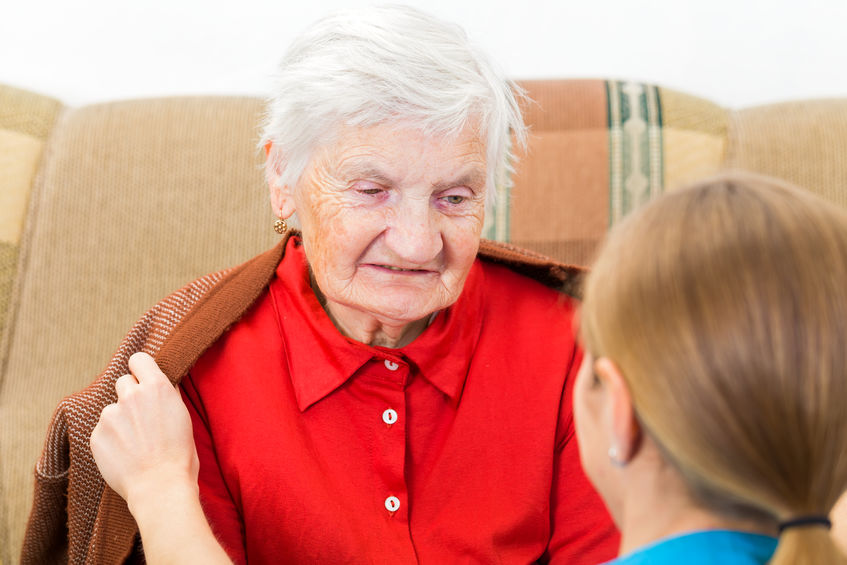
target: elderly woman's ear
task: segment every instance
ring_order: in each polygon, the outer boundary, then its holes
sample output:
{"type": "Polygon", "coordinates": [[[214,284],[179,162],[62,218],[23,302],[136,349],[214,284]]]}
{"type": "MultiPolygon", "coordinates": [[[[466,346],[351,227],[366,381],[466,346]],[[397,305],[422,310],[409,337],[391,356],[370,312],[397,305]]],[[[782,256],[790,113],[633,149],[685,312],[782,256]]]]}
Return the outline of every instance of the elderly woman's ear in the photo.
{"type": "Polygon", "coordinates": [[[296,209],[294,201],[292,187],[281,182],[281,176],[278,166],[279,159],[277,157],[276,150],[270,142],[265,145],[266,158],[265,167],[265,173],[269,186],[270,196],[273,213],[278,217],[282,219],[286,219],[292,215],[296,209]]]}

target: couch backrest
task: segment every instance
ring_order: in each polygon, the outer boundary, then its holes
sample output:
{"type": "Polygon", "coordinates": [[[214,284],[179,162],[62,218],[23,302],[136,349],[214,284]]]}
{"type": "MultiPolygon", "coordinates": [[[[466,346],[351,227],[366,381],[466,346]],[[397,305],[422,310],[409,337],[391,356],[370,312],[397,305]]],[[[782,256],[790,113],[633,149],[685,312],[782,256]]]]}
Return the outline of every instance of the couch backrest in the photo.
{"type": "Polygon", "coordinates": [[[785,179],[810,190],[838,205],[847,206],[847,98],[822,100],[796,101],[744,109],[731,113],[731,123],[727,166],[746,169],[785,179]]]}
{"type": "MultiPolygon", "coordinates": [[[[102,369],[128,327],[158,299],[201,274],[237,264],[271,245],[276,240],[257,145],[261,103],[257,99],[200,97],[117,102],[74,109],[64,108],[54,100],[0,86],[0,469],[0,561],[16,563],[31,498],[32,473],[53,408],[62,397],[83,387],[102,369]],[[25,129],[12,116],[32,114],[25,129]]],[[[836,203],[847,206],[847,100],[799,102],[731,112],[702,99],[650,85],[600,80],[564,80],[522,82],[535,102],[525,109],[532,131],[529,150],[516,165],[513,188],[500,187],[500,204],[488,223],[487,234],[579,265],[588,262],[610,224],[644,199],[730,165],[781,177],[816,191],[836,203]]],[[[847,521],[839,521],[842,539],[847,540],[847,521]]]]}

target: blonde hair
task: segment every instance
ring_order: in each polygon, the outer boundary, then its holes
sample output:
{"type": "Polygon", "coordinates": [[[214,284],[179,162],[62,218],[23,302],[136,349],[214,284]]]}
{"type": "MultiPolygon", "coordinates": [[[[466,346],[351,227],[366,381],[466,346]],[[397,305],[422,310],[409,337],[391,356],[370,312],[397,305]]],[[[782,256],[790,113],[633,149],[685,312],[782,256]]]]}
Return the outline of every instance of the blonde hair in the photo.
{"type": "MultiPolygon", "coordinates": [[[[627,382],[640,423],[672,465],[676,466],[694,496],[713,511],[781,522],[800,516],[828,516],[847,483],[847,212],[774,179],[736,173],[723,175],[664,196],[638,210],[613,229],[586,282],[581,331],[589,353],[615,360],[627,382]]],[[[845,563],[826,528],[814,525],[785,529],[771,563],[845,563]]]]}

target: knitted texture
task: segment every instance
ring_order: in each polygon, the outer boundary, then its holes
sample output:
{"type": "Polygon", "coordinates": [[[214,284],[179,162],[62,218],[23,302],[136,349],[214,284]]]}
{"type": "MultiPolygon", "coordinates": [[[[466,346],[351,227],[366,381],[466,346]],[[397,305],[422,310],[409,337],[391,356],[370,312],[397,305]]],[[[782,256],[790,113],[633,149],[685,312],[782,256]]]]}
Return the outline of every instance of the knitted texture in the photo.
{"type": "Polygon", "coordinates": [[[119,502],[105,488],[88,445],[88,440],[103,407],[117,401],[114,384],[118,377],[128,372],[128,359],[135,352],[142,351],[156,356],[167,338],[195,304],[222,280],[226,273],[217,273],[197,280],[168,297],[146,313],[130,330],[101,376],[86,389],[62,401],[54,414],[43,452],[35,471],[36,482],[33,510],[26,532],[21,562],[25,564],[38,564],[65,561],[72,563],[122,563],[132,549],[136,526],[126,510],[116,512],[109,506],[119,502]],[[67,509],[62,507],[67,493],[67,509]],[[101,505],[109,515],[105,518],[101,505]]]}

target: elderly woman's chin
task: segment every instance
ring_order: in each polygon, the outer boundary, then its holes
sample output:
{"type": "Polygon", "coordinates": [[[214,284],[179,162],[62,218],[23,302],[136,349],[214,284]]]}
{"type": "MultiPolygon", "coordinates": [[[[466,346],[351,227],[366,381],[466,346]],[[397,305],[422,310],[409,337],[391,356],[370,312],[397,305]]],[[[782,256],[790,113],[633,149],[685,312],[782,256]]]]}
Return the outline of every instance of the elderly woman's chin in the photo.
{"type": "Polygon", "coordinates": [[[461,293],[467,269],[462,274],[425,270],[399,270],[389,266],[369,264],[357,266],[355,275],[349,285],[339,288],[331,282],[320,287],[328,289],[323,293],[325,307],[333,318],[344,317],[351,310],[372,317],[374,321],[384,325],[399,325],[410,324],[423,319],[453,304],[461,293]]]}

